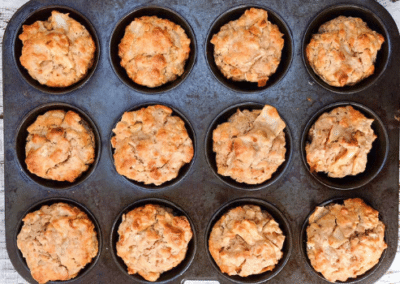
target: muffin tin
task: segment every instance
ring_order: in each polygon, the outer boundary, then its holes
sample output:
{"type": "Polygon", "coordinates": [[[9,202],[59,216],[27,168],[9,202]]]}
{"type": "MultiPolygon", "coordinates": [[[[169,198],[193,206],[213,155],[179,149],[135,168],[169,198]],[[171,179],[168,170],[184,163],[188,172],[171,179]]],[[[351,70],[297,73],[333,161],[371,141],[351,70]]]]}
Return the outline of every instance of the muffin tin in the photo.
{"type": "Polygon", "coordinates": [[[149,198],[154,202],[168,204],[189,217],[195,234],[188,255],[181,267],[160,278],[161,283],[181,283],[185,280],[216,280],[222,283],[258,283],[267,281],[271,283],[328,283],[311,269],[303,253],[302,227],[308,215],[318,204],[339,196],[343,198],[360,197],[378,210],[385,225],[388,248],[377,266],[366,276],[353,279],[359,283],[372,283],[382,276],[389,267],[395,255],[398,239],[398,183],[399,137],[398,122],[393,118],[399,106],[400,79],[398,75],[400,41],[397,27],[388,12],[373,0],[357,0],[338,3],[333,0],[309,1],[254,1],[250,3],[231,1],[176,1],[169,3],[162,1],[99,1],[33,0],[23,6],[10,21],[4,36],[3,49],[5,179],[6,241],[10,258],[16,270],[29,282],[35,283],[16,246],[16,236],[19,231],[22,217],[37,203],[67,199],[82,204],[98,223],[100,241],[99,256],[92,264],[69,283],[134,283],[143,281],[120,270],[122,264],[115,255],[115,225],[122,211],[149,198]],[[124,111],[155,103],[169,105],[178,115],[183,116],[194,141],[195,157],[178,182],[173,182],[166,187],[147,188],[126,180],[114,170],[110,141],[112,130],[124,111]],[[343,102],[356,105],[364,114],[379,117],[385,138],[383,147],[371,159],[375,178],[366,180],[356,189],[341,191],[326,186],[310,175],[307,166],[303,162],[302,135],[310,125],[313,115],[329,104],[343,102]],[[287,159],[278,178],[253,190],[225,182],[213,173],[209,139],[215,121],[238,105],[251,107],[257,104],[269,104],[275,107],[287,124],[287,159]],[[210,258],[207,246],[208,228],[221,208],[233,200],[243,198],[257,204],[266,203],[268,213],[282,215],[281,230],[288,224],[288,249],[284,264],[272,272],[272,278],[265,274],[258,277],[233,280],[219,272],[210,258]],[[30,80],[18,62],[21,46],[18,38],[22,24],[47,19],[52,8],[69,13],[88,28],[97,44],[97,60],[85,80],[69,88],[56,89],[43,87],[30,80]],[[242,84],[237,88],[228,81],[228,85],[219,83],[218,70],[212,67],[208,42],[216,26],[237,18],[246,7],[262,7],[269,11],[271,21],[283,27],[281,31],[285,33],[285,52],[275,81],[260,89],[242,84]],[[97,159],[91,170],[76,184],[65,186],[38,180],[24,169],[24,138],[28,124],[34,119],[32,115],[56,108],[78,110],[93,127],[97,137],[97,159]],[[304,61],[304,43],[323,21],[331,19],[338,12],[362,17],[370,27],[382,32],[386,40],[378,58],[376,74],[359,85],[338,91],[323,85],[304,61]],[[177,81],[153,90],[132,86],[117,69],[116,44],[131,17],[147,14],[168,18],[182,25],[192,39],[192,51],[183,76],[177,81]],[[374,157],[384,160],[376,166],[374,157]]]}

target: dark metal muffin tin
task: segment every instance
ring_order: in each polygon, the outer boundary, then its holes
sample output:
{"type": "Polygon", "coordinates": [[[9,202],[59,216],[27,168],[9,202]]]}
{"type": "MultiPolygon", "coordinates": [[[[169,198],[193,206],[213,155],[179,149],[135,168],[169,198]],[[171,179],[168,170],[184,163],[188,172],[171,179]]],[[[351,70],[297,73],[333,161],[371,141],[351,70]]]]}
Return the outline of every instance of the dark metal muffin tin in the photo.
{"type": "MultiPolygon", "coordinates": [[[[15,268],[27,281],[34,283],[16,247],[16,236],[20,228],[20,221],[32,205],[49,198],[66,198],[78,202],[94,215],[101,229],[99,257],[86,272],[82,272],[72,283],[138,283],[137,278],[128,275],[122,271],[114,253],[115,235],[113,224],[123,209],[137,201],[148,198],[156,198],[177,206],[192,220],[195,236],[192,243],[197,249],[185,259],[184,266],[188,264],[187,270],[178,272],[169,278],[160,278],[166,283],[180,283],[184,280],[217,280],[221,283],[232,283],[231,279],[217,271],[207,251],[207,229],[215,213],[227,202],[240,198],[253,198],[260,202],[266,201],[289,222],[292,251],[286,264],[268,283],[327,283],[310,268],[302,253],[301,229],[308,215],[318,204],[336,197],[359,197],[370,203],[377,210],[386,226],[386,239],[388,247],[380,262],[368,276],[360,278],[358,283],[372,283],[382,276],[389,267],[396,253],[398,222],[398,191],[399,129],[394,116],[399,107],[400,79],[398,74],[400,42],[397,27],[387,11],[373,0],[357,0],[338,3],[334,0],[308,1],[255,1],[248,3],[232,1],[150,1],[100,1],[35,0],[27,3],[11,19],[4,36],[3,53],[6,238],[9,255],[15,268]],[[382,122],[388,138],[385,145],[388,149],[386,161],[379,168],[375,177],[354,190],[339,191],[323,185],[311,175],[302,160],[302,135],[312,116],[327,105],[343,101],[361,104],[359,109],[368,116],[370,109],[382,122]],[[270,104],[276,108],[287,124],[291,134],[289,157],[283,174],[272,183],[253,190],[242,190],[217,178],[207,161],[207,132],[214,120],[235,104],[270,104]],[[181,180],[161,190],[151,189],[129,182],[115,171],[111,154],[112,129],[124,111],[149,103],[165,104],[182,113],[193,130],[196,157],[181,180]],[[97,129],[99,135],[97,156],[99,160],[93,171],[78,184],[63,189],[51,183],[42,183],[26,172],[23,165],[24,133],[30,118],[30,112],[47,104],[46,108],[65,108],[60,103],[79,109],[97,129]],[[18,37],[22,25],[28,18],[45,20],[49,14],[47,8],[53,5],[68,7],[71,16],[83,15],[82,25],[90,23],[94,28],[87,26],[97,42],[99,59],[86,80],[73,87],[54,90],[40,86],[24,75],[18,60],[20,45],[18,37]],[[237,19],[240,13],[224,15],[245,7],[262,7],[269,11],[273,22],[285,24],[285,47],[292,50],[283,56],[280,68],[285,69],[273,85],[273,78],[265,88],[246,87],[243,83],[238,89],[229,81],[227,87],[215,78],[218,71],[209,64],[210,56],[208,42],[213,26],[237,19]],[[122,83],[119,72],[112,69],[118,68],[115,44],[124,29],[120,24],[142,8],[149,13],[187,22],[184,26],[193,32],[192,53],[185,70],[186,75],[168,87],[145,90],[131,86],[130,82],[122,83]],[[323,85],[304,61],[304,46],[320,24],[336,15],[337,10],[346,15],[360,16],[373,28],[382,33],[386,41],[379,53],[375,75],[356,86],[338,90],[323,85]]],[[[267,281],[268,276],[262,275],[252,283],[267,281]]],[[[384,153],[379,150],[374,157],[382,160],[384,153]]],[[[245,283],[253,278],[238,280],[245,283]]]]}

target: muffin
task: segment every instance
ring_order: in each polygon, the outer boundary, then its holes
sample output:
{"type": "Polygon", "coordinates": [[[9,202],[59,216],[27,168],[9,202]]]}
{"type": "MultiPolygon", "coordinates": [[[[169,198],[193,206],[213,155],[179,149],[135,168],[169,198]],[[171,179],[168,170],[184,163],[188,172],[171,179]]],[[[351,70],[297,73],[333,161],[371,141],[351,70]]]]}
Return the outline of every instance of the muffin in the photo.
{"type": "Polygon", "coordinates": [[[327,22],[320,27],[318,33],[313,35],[312,39],[306,48],[306,56],[311,67],[318,76],[329,85],[337,87],[350,86],[357,83],[373,74],[375,69],[374,64],[376,60],[377,54],[385,40],[381,34],[371,30],[363,20],[359,18],[340,16],[327,22]]]}
{"type": "Polygon", "coordinates": [[[257,82],[259,87],[265,86],[270,76],[275,73],[281,60],[281,56],[284,43],[283,35],[277,26],[268,21],[268,12],[262,9],[251,8],[247,10],[238,20],[232,21],[224,25],[217,34],[213,35],[211,42],[214,46],[214,57],[216,65],[225,77],[237,81],[257,82]]]}
{"type": "Polygon", "coordinates": [[[367,156],[372,148],[372,143],[377,137],[371,127],[374,120],[366,118],[363,114],[356,110],[350,105],[345,107],[338,107],[327,113],[322,114],[315,123],[309,130],[309,139],[312,141],[305,146],[307,163],[310,165],[310,171],[322,172],[326,173],[329,177],[338,178],[342,178],[349,175],[356,175],[365,171],[367,162],[367,156]]]}
{"type": "Polygon", "coordinates": [[[174,216],[170,208],[152,204],[148,204],[134,209],[122,216],[122,222],[118,228],[119,240],[116,245],[117,255],[123,259],[128,269],[128,274],[139,274],[145,279],[153,282],[157,280],[163,272],[170,270],[180,264],[185,258],[189,243],[193,235],[190,224],[186,217],[182,216],[174,216]]]}
{"type": "Polygon", "coordinates": [[[252,205],[245,205],[234,208],[222,216],[213,227],[208,241],[210,253],[222,272],[231,275],[237,275],[245,277],[273,270],[283,255],[282,250],[285,238],[277,222],[266,212],[261,210],[260,206],[252,205]]]}
{"type": "Polygon", "coordinates": [[[135,83],[152,88],[160,86],[168,82],[173,81],[183,74],[186,60],[188,59],[190,51],[190,40],[186,34],[182,27],[168,20],[159,18],[155,16],[145,16],[135,19],[126,27],[124,36],[119,45],[119,56],[121,60],[120,64],[126,71],[128,75],[135,83]]]}
{"type": "Polygon", "coordinates": [[[228,122],[220,124],[213,132],[213,150],[216,154],[216,162],[218,170],[218,174],[230,177],[240,183],[253,184],[259,184],[271,178],[272,175],[285,160],[286,145],[284,130],[286,126],[285,122],[281,119],[277,111],[273,106],[265,105],[262,110],[239,110],[229,118],[228,122]]]}
{"type": "Polygon", "coordinates": [[[91,36],[85,27],[75,20],[69,17],[69,14],[64,14],[56,11],[52,11],[51,15],[47,21],[37,21],[31,25],[23,25],[23,33],[18,36],[23,44],[20,60],[22,66],[27,69],[31,77],[38,81],[41,85],[46,85],[50,87],[68,87],[81,80],[93,65],[96,48],[95,44],[91,36]]]}
{"type": "Polygon", "coordinates": [[[94,225],[87,215],[79,209],[64,203],[56,203],[49,206],[45,205],[38,210],[28,214],[23,219],[24,223],[17,237],[17,245],[26,261],[33,278],[39,283],[45,283],[49,281],[63,281],[75,278],[78,274],[98,253],[98,245],[97,234],[94,225]]]}
{"type": "Polygon", "coordinates": [[[192,160],[194,152],[192,141],[187,132],[183,120],[177,116],[172,115],[172,110],[166,106],[160,105],[154,105],[139,109],[138,111],[126,112],[124,113],[121,120],[113,130],[115,134],[110,141],[114,150],[114,163],[118,173],[130,179],[147,184],[151,184],[160,185],[177,177],[181,167],[192,160]]]}
{"type": "Polygon", "coordinates": [[[329,282],[344,281],[362,275],[377,264],[383,252],[387,247],[384,238],[385,225],[378,218],[379,212],[366,205],[360,198],[345,200],[343,205],[339,204],[330,204],[324,207],[317,207],[314,212],[309,218],[309,225],[307,228],[307,254],[311,264],[317,272],[320,272],[329,282]]]}
{"type": "Polygon", "coordinates": [[[42,178],[52,180],[73,182],[84,172],[85,172],[94,161],[95,157],[95,143],[93,131],[83,119],[78,114],[73,111],[55,110],[50,110],[43,114],[38,116],[35,122],[27,128],[28,135],[25,149],[26,155],[25,161],[27,166],[28,171],[42,178]]]}

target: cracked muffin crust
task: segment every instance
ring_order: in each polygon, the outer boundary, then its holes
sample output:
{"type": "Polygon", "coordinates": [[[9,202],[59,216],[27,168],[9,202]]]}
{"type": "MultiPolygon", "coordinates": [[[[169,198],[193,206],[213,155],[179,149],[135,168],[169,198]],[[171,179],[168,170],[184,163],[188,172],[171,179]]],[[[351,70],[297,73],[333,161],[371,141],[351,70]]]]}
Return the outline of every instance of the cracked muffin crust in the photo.
{"type": "Polygon", "coordinates": [[[368,77],[373,74],[375,69],[374,64],[376,60],[377,54],[385,40],[383,36],[376,32],[371,30],[363,20],[359,18],[340,16],[320,26],[318,34],[314,34],[310,42],[306,48],[306,56],[310,65],[316,74],[324,81],[331,86],[340,87],[348,85],[353,85],[368,77]]]}
{"type": "Polygon", "coordinates": [[[67,15],[56,11],[52,11],[51,15],[47,21],[36,21],[33,25],[23,25],[23,32],[19,37],[23,44],[22,50],[22,54],[20,58],[21,65],[27,69],[31,77],[38,81],[41,85],[46,85],[50,87],[67,87],[81,80],[92,66],[94,61],[94,55],[96,48],[95,44],[91,36],[85,27],[67,15]]]}
{"type": "Polygon", "coordinates": [[[152,282],[157,280],[163,272],[170,270],[180,264],[185,258],[189,243],[193,235],[190,224],[186,217],[182,216],[174,216],[170,208],[152,204],[148,204],[134,209],[128,213],[123,215],[122,222],[118,228],[119,240],[116,245],[117,253],[124,261],[128,268],[128,273],[133,275],[137,273],[147,280],[152,282]]]}
{"type": "Polygon", "coordinates": [[[209,239],[209,250],[213,258],[223,273],[230,275],[237,275],[244,277],[273,270],[283,255],[282,250],[285,238],[277,222],[265,211],[258,206],[254,205],[244,205],[232,209],[221,217],[213,227],[209,239]]]}
{"type": "Polygon", "coordinates": [[[185,63],[189,56],[190,50],[190,40],[186,34],[182,27],[168,20],[159,18],[155,16],[145,16],[135,19],[126,27],[125,34],[119,45],[119,56],[121,59],[120,65],[126,70],[128,75],[135,83],[152,88],[160,86],[168,82],[173,81],[184,72],[185,63]]]}
{"type": "Polygon", "coordinates": [[[345,107],[338,107],[327,113],[322,114],[315,123],[309,130],[309,136],[312,141],[305,146],[307,162],[310,167],[310,171],[323,172],[327,173],[329,177],[340,178],[350,175],[356,175],[365,171],[367,162],[367,156],[372,148],[372,143],[377,137],[371,127],[374,120],[366,118],[363,114],[356,110],[350,105],[345,107]]]}
{"type": "Polygon", "coordinates": [[[216,161],[219,174],[230,177],[238,182],[250,184],[259,184],[271,178],[272,175],[285,160],[286,146],[284,130],[286,126],[285,122],[281,119],[276,109],[270,105],[265,105],[262,110],[245,110],[241,111],[238,109],[236,113],[229,118],[228,122],[219,125],[213,132],[213,150],[216,154],[216,161]]]}
{"type": "Polygon", "coordinates": [[[212,37],[211,42],[214,46],[214,55],[215,63],[226,78],[236,81],[242,81],[257,82],[259,87],[265,86],[270,76],[275,73],[278,66],[281,60],[281,56],[284,43],[283,35],[277,26],[268,21],[268,12],[262,9],[251,8],[247,10],[238,20],[232,21],[222,26],[219,32],[212,37]]]}
{"type": "Polygon", "coordinates": [[[160,185],[177,177],[181,167],[192,160],[194,152],[192,141],[188,134],[183,120],[177,116],[172,115],[172,110],[166,106],[160,105],[153,105],[141,109],[137,111],[125,112],[113,131],[116,135],[111,139],[112,147],[115,149],[113,157],[117,172],[122,175],[130,179],[147,184],[151,184],[160,185]]]}
{"type": "Polygon", "coordinates": [[[27,214],[23,219],[24,223],[17,237],[17,245],[26,260],[28,266],[34,279],[39,283],[45,283],[49,281],[65,281],[76,277],[81,269],[91,262],[98,252],[98,244],[97,235],[94,225],[87,215],[79,209],[64,203],[55,203],[50,206],[44,205],[37,211],[27,214]]]}
{"type": "Polygon", "coordinates": [[[27,128],[29,134],[27,138],[27,143],[25,148],[27,169],[32,173],[40,177],[51,180],[72,182],[88,169],[95,159],[95,144],[93,131],[89,127],[85,121],[76,113],[72,111],[56,110],[51,110],[42,115],[39,115],[34,123],[27,128]]]}
{"type": "Polygon", "coordinates": [[[355,278],[369,270],[377,264],[383,252],[388,247],[384,240],[385,226],[378,218],[379,212],[366,205],[363,200],[356,198],[345,200],[343,205],[339,204],[331,204],[324,207],[317,207],[309,219],[309,225],[307,228],[307,254],[312,266],[328,280],[332,282],[339,281],[345,281],[349,278],[355,278]]]}

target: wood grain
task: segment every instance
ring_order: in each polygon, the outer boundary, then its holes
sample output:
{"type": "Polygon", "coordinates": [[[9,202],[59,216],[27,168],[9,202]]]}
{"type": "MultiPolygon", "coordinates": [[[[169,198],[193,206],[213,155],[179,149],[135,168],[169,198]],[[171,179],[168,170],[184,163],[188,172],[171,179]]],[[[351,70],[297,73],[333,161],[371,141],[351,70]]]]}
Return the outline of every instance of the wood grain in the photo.
{"type": "MultiPolygon", "coordinates": [[[[10,261],[6,250],[5,239],[4,205],[4,157],[3,134],[3,88],[1,88],[0,93],[0,283],[9,284],[18,284],[27,283],[14,269],[10,261]]],[[[3,35],[8,22],[17,9],[27,2],[26,0],[0,0],[0,35],[1,39],[0,46],[1,47],[3,39],[3,35]]],[[[391,267],[385,275],[376,283],[379,284],[400,284],[400,237],[399,239],[396,257],[391,267]]],[[[400,28],[400,2],[395,2],[398,0],[378,0],[392,15],[396,21],[397,24],[400,28]]],[[[2,57],[0,57],[0,83],[3,84],[2,69],[2,57]]],[[[399,219],[399,237],[400,235],[400,217],[399,219]]],[[[202,284],[202,281],[195,281],[199,284],[202,284]]]]}

